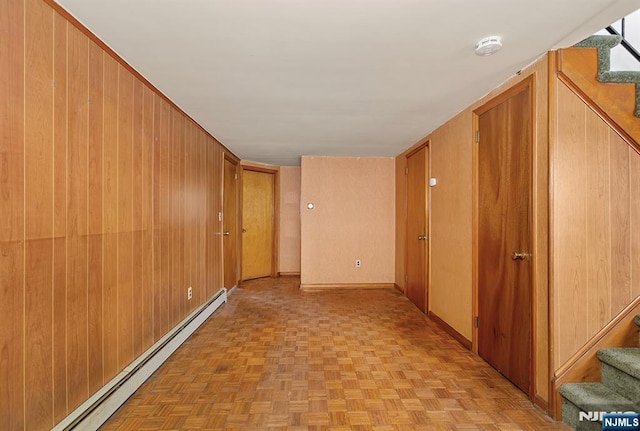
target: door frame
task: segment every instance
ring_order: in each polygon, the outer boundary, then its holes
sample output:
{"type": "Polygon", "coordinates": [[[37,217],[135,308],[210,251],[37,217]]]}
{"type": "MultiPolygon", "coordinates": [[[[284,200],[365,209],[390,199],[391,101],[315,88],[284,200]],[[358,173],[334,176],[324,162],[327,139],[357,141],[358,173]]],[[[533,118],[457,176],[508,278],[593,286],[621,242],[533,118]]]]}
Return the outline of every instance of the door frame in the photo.
{"type": "Polygon", "coordinates": [[[426,276],[424,277],[425,283],[425,314],[430,316],[430,293],[431,271],[431,237],[430,208],[431,203],[430,198],[431,196],[429,183],[431,163],[430,145],[431,141],[429,139],[405,155],[405,188],[404,193],[405,197],[404,208],[404,222],[405,226],[404,239],[404,268],[405,284],[404,295],[407,296],[408,284],[407,285],[408,267],[408,252],[409,248],[408,225],[409,221],[408,206],[408,159],[419,151],[425,148],[426,154],[425,179],[425,191],[426,195],[425,200],[425,219],[426,233],[428,237],[426,249],[427,258],[425,264],[425,268],[426,276]]]}
{"type": "MultiPolygon", "coordinates": [[[[219,222],[221,225],[221,235],[224,230],[224,222],[225,210],[224,206],[225,176],[225,160],[235,165],[235,171],[237,176],[236,187],[236,232],[235,236],[236,248],[236,267],[235,286],[240,285],[240,266],[241,256],[240,252],[241,238],[240,228],[241,222],[241,203],[239,200],[241,197],[241,188],[239,168],[240,164],[240,160],[231,153],[227,151],[224,151],[221,165],[222,173],[222,218],[219,222]]],[[[225,271],[224,239],[223,237],[221,255],[223,258],[222,275],[223,285],[226,276],[225,271]]]]}
{"type": "Polygon", "coordinates": [[[473,125],[471,142],[472,144],[472,241],[472,351],[478,355],[478,328],[474,322],[479,313],[478,298],[479,293],[478,288],[478,266],[479,246],[478,242],[479,228],[479,144],[477,140],[477,133],[479,129],[479,117],[486,112],[523,91],[529,91],[530,108],[529,135],[530,142],[529,155],[530,171],[529,206],[528,210],[530,222],[528,228],[530,241],[531,265],[530,284],[531,348],[531,357],[529,374],[530,378],[529,398],[535,405],[536,397],[536,377],[535,372],[538,360],[536,352],[537,340],[536,326],[537,322],[536,303],[536,292],[538,257],[535,252],[535,244],[534,193],[536,170],[535,153],[534,149],[536,136],[536,100],[535,75],[532,74],[508,88],[482,105],[473,110],[472,121],[473,125]]]}
{"type": "Polygon", "coordinates": [[[244,172],[249,171],[272,174],[274,179],[274,187],[273,204],[274,216],[272,221],[273,225],[273,236],[272,240],[273,248],[271,252],[272,257],[271,264],[271,277],[279,277],[279,247],[280,207],[279,203],[280,187],[279,168],[275,167],[261,166],[245,164],[240,163],[239,199],[239,204],[240,208],[239,215],[239,230],[240,240],[238,246],[239,265],[238,270],[242,280],[242,264],[243,242],[242,238],[243,208],[244,172]]]}

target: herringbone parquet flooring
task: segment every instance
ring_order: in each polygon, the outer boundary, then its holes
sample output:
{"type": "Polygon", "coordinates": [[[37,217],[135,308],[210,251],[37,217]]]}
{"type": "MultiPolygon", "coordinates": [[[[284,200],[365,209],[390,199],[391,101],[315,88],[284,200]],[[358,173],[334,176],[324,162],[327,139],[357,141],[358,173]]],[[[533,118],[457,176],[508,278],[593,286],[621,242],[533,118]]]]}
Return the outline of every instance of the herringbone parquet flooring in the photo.
{"type": "Polygon", "coordinates": [[[233,292],[228,303],[197,331],[133,397],[104,425],[103,430],[412,430],[567,430],[536,410],[524,395],[482,360],[462,347],[395,290],[351,290],[336,292],[299,292],[299,278],[252,280],[233,292]]]}

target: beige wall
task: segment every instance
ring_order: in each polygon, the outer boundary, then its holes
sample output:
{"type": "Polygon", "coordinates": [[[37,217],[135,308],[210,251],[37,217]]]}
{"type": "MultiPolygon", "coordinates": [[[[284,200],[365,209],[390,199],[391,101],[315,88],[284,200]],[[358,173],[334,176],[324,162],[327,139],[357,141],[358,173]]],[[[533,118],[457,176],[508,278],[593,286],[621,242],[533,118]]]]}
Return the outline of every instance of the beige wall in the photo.
{"type": "Polygon", "coordinates": [[[301,271],[301,281],[303,285],[326,284],[394,283],[395,191],[395,162],[393,158],[348,158],[303,156],[301,170],[301,248],[302,252],[301,271]],[[316,207],[312,210],[306,209],[307,202],[313,202],[316,207]],[[356,258],[363,262],[360,268],[355,267],[356,258]]]}
{"type": "Polygon", "coordinates": [[[279,272],[283,274],[291,274],[300,273],[300,191],[301,171],[300,167],[286,167],[282,166],[280,170],[280,226],[279,257],[279,272]]]}
{"type": "MultiPolygon", "coordinates": [[[[534,233],[535,237],[533,254],[537,257],[534,271],[536,355],[536,396],[548,400],[548,284],[547,280],[548,266],[547,213],[548,203],[548,122],[547,97],[548,93],[547,72],[548,63],[546,56],[461,112],[401,154],[396,159],[397,178],[404,174],[406,156],[414,149],[428,141],[430,148],[430,172],[428,176],[438,178],[437,186],[430,188],[430,242],[429,309],[467,339],[472,340],[473,336],[473,187],[474,110],[522,80],[534,75],[535,100],[534,137],[534,233]]],[[[396,208],[397,217],[404,213],[405,197],[405,184],[397,179],[396,202],[403,208],[396,208]]],[[[398,218],[396,232],[396,250],[405,250],[404,219],[398,218]]],[[[404,283],[404,259],[397,255],[396,264],[396,284],[402,287],[404,283]]]]}
{"type": "Polygon", "coordinates": [[[430,276],[430,310],[436,314],[470,341],[472,337],[472,250],[471,246],[472,226],[472,121],[471,110],[467,109],[431,134],[430,139],[430,177],[437,178],[438,185],[430,188],[430,221],[431,225],[430,242],[431,271],[430,276]]]}

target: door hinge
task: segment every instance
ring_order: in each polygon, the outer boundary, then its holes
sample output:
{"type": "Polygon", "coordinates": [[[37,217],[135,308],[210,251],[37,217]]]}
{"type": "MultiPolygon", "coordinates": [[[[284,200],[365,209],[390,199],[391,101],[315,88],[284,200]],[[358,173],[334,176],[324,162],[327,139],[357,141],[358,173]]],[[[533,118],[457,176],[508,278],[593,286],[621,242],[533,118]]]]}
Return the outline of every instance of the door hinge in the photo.
{"type": "Polygon", "coordinates": [[[238,175],[236,172],[234,175],[234,179],[237,180],[238,179],[238,175]]]}
{"type": "Polygon", "coordinates": [[[408,282],[408,275],[405,275],[405,282],[408,282]]]}
{"type": "Polygon", "coordinates": [[[405,175],[408,175],[409,169],[407,166],[405,169],[405,175]]]}
{"type": "Polygon", "coordinates": [[[479,316],[475,316],[474,319],[474,326],[475,328],[479,328],[479,316]]]}
{"type": "Polygon", "coordinates": [[[480,135],[479,130],[476,130],[475,137],[475,142],[478,143],[480,142],[480,135]]]}

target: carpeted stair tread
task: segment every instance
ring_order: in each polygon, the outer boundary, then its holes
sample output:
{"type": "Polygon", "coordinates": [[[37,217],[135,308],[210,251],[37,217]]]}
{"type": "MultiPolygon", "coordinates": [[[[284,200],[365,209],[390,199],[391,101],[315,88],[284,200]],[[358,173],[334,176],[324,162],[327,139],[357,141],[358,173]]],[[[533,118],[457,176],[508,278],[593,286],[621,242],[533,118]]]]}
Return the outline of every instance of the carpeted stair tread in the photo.
{"type": "Polygon", "coordinates": [[[580,47],[587,48],[589,47],[610,49],[616,46],[622,41],[622,37],[617,35],[593,35],[588,37],[582,41],[574,45],[576,47],[580,47]]]}
{"type": "Polygon", "coordinates": [[[640,72],[636,71],[610,71],[610,65],[611,49],[616,46],[622,41],[622,37],[617,35],[593,35],[574,45],[574,47],[583,48],[597,48],[598,52],[598,81],[605,83],[636,83],[636,103],[635,116],[640,117],[640,72]]]}
{"type": "Polygon", "coordinates": [[[561,395],[567,400],[584,411],[636,411],[640,410],[640,406],[601,383],[568,383],[562,385],[559,390],[561,395]]]}
{"type": "Polygon", "coordinates": [[[640,83],[640,71],[604,71],[599,74],[599,78],[600,82],[619,83],[640,83]]]}
{"type": "Polygon", "coordinates": [[[619,348],[607,348],[601,349],[597,352],[597,356],[601,361],[618,369],[635,378],[640,380],[640,348],[626,347],[621,347],[619,348]]]}

